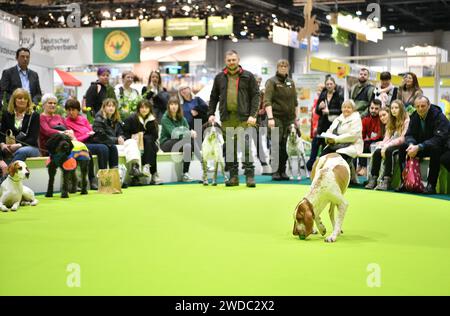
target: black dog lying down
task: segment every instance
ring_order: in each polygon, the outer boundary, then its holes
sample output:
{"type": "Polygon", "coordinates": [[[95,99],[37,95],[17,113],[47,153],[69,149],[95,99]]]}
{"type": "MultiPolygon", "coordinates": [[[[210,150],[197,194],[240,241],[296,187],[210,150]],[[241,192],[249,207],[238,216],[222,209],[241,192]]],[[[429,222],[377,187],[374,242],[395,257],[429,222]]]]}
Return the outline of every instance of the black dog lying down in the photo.
{"type": "Polygon", "coordinates": [[[87,187],[87,178],[89,159],[90,159],[88,150],[84,144],[76,141],[72,141],[69,136],[62,134],[53,134],[46,143],[49,154],[49,158],[47,164],[49,179],[46,197],[52,197],[53,193],[54,179],[58,168],[61,168],[63,173],[63,185],[61,194],[61,198],[68,198],[69,184],[71,184],[71,188],[70,193],[76,193],[77,186],[76,168],[79,164],[81,173],[81,194],[88,194],[87,187]],[[74,150],[74,143],[76,147],[74,150]]]}

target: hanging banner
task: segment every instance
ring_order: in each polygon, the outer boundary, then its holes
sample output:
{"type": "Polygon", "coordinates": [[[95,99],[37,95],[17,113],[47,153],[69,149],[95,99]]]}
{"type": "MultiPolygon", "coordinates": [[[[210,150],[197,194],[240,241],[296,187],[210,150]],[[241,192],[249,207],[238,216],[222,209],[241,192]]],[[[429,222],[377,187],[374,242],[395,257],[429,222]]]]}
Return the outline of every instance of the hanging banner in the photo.
{"type": "Polygon", "coordinates": [[[94,42],[93,57],[94,64],[105,63],[140,63],[140,44],[139,40],[140,34],[140,27],[133,27],[129,28],[95,28],[93,38],[94,42]]]}
{"type": "Polygon", "coordinates": [[[233,16],[229,15],[227,18],[223,19],[219,16],[214,16],[208,17],[208,35],[211,36],[220,36],[231,35],[233,32],[233,16]]]}
{"type": "Polygon", "coordinates": [[[50,29],[27,29],[22,31],[22,46],[28,48],[33,52],[35,52],[53,57],[56,66],[79,66],[93,64],[92,54],[93,48],[93,28],[74,28],[56,29],[52,28],[50,29]]]}
{"type": "Polygon", "coordinates": [[[141,31],[141,36],[144,37],[162,37],[164,34],[164,20],[162,19],[152,19],[148,21],[143,19],[140,23],[141,31]]]}
{"type": "Polygon", "coordinates": [[[205,21],[197,18],[176,18],[172,19],[168,19],[166,22],[166,30],[167,36],[177,37],[198,36],[204,36],[206,33],[205,28],[206,30],[206,25],[205,21]]]}

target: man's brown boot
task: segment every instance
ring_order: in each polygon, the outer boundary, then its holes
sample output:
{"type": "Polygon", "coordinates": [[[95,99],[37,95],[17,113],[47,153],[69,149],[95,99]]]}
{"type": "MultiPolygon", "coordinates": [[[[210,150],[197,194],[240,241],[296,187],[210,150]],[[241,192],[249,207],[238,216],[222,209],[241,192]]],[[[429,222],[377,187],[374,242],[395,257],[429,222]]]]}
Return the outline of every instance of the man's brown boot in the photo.
{"type": "Polygon", "coordinates": [[[247,187],[251,187],[252,188],[256,187],[256,185],[255,181],[254,176],[247,176],[246,179],[246,183],[247,187]]]}

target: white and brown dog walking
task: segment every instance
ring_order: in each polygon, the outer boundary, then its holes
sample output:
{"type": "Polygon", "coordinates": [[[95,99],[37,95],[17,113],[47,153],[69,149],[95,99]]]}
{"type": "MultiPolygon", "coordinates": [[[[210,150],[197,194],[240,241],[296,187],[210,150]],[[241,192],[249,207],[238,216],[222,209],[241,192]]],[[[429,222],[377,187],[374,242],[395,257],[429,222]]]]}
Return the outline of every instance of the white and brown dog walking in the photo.
{"type": "Polygon", "coordinates": [[[324,240],[327,242],[335,242],[337,238],[341,233],[341,229],[348,205],[344,197],[350,181],[350,169],[346,161],[338,153],[332,153],[321,157],[314,164],[311,175],[312,183],[309,193],[304,197],[296,207],[294,214],[294,223],[293,234],[298,235],[300,239],[304,239],[310,235],[313,231],[314,221],[318,230],[324,237],[326,233],[326,229],[321,220],[320,215],[326,206],[330,203],[329,213],[333,228],[333,233],[324,240]],[[337,207],[338,211],[336,221],[334,215],[334,208],[337,207]]]}
{"type": "Polygon", "coordinates": [[[6,212],[9,210],[13,211],[17,211],[20,205],[29,205],[34,206],[38,204],[38,200],[35,199],[35,196],[33,191],[22,183],[24,179],[29,177],[30,173],[27,166],[25,162],[18,160],[11,163],[8,168],[8,174],[7,178],[3,181],[0,187],[0,211],[6,212]]]}

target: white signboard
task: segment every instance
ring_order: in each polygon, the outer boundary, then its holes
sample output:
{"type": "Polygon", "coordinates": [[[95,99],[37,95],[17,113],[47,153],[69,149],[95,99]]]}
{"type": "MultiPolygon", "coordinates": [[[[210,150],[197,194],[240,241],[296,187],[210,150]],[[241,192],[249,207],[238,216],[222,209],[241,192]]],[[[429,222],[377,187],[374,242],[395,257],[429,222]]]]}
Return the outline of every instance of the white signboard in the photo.
{"type": "Polygon", "coordinates": [[[52,56],[54,59],[56,66],[79,66],[88,65],[93,63],[93,32],[92,28],[84,28],[80,29],[76,28],[68,28],[64,29],[35,29],[23,30],[22,35],[22,46],[30,48],[32,51],[52,56]]]}

